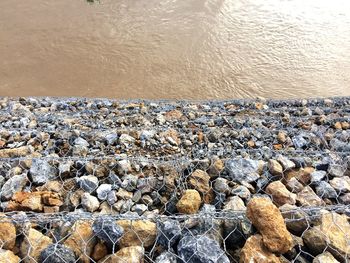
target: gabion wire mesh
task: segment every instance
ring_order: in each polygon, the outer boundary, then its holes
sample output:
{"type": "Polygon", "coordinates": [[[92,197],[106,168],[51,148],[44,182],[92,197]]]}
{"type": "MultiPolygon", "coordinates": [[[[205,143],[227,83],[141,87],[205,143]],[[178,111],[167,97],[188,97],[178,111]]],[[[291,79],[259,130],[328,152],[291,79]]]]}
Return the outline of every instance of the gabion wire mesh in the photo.
{"type": "Polygon", "coordinates": [[[191,262],[349,262],[350,252],[350,121],[349,98],[318,99],[287,101],[262,100],[203,102],[131,101],[37,98],[3,98],[0,102],[0,209],[0,262],[156,262],[160,263],[191,262]]]}

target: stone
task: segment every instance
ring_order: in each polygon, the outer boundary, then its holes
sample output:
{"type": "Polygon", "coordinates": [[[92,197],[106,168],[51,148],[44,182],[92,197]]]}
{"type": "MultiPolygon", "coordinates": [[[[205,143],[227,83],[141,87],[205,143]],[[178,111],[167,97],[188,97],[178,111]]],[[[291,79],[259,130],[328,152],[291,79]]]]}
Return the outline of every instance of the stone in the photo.
{"type": "Polygon", "coordinates": [[[263,197],[255,197],[250,200],[247,206],[247,210],[246,215],[250,219],[252,223],[258,230],[262,236],[264,245],[272,252],[280,253],[282,254],[286,252],[292,248],[293,241],[291,235],[288,231],[285,224],[284,220],[280,212],[276,206],[268,199],[263,197]]]}
{"type": "Polygon", "coordinates": [[[344,176],[345,173],[347,169],[348,168],[344,165],[335,164],[331,163],[331,165],[330,163],[327,171],[331,176],[336,177],[340,177],[344,176]]]}
{"type": "Polygon", "coordinates": [[[215,177],[220,176],[220,175],[224,169],[225,168],[225,164],[224,163],[221,159],[217,159],[216,161],[215,159],[208,169],[208,171],[207,171],[210,177],[215,177]]]}
{"type": "Polygon", "coordinates": [[[131,211],[135,212],[139,215],[142,215],[146,210],[147,212],[148,208],[145,204],[136,204],[132,207],[131,211]]]}
{"type": "Polygon", "coordinates": [[[241,198],[244,200],[249,200],[251,196],[251,194],[248,188],[244,186],[240,185],[238,186],[233,189],[232,188],[231,195],[240,197],[241,198]]]}
{"type": "Polygon", "coordinates": [[[286,184],[287,189],[293,193],[297,193],[303,190],[304,186],[294,177],[292,177],[286,184]]]}
{"type": "Polygon", "coordinates": [[[135,142],[135,139],[131,136],[127,134],[121,134],[119,138],[119,143],[125,146],[126,147],[128,147],[135,142]]]}
{"type": "Polygon", "coordinates": [[[205,236],[198,235],[200,236],[186,236],[182,238],[178,244],[177,248],[178,252],[178,255],[183,262],[192,263],[230,263],[229,259],[221,248],[219,244],[215,241],[205,236]]]}
{"type": "Polygon", "coordinates": [[[9,250],[13,250],[16,240],[16,229],[9,217],[8,219],[4,213],[0,213],[0,246],[2,249],[9,250]]]}
{"type": "Polygon", "coordinates": [[[108,254],[108,250],[106,246],[102,241],[98,241],[96,245],[95,245],[91,256],[94,261],[98,261],[103,258],[108,254]]]}
{"type": "Polygon", "coordinates": [[[70,236],[67,238],[63,244],[73,250],[74,253],[79,262],[86,263],[90,263],[90,256],[96,243],[96,237],[92,230],[92,222],[88,220],[77,220],[72,227],[70,232],[70,236]]]}
{"type": "Polygon", "coordinates": [[[286,204],[284,205],[279,207],[280,210],[284,219],[288,219],[286,221],[286,225],[287,229],[293,233],[297,234],[301,234],[302,233],[309,227],[310,223],[307,219],[308,219],[308,215],[300,209],[295,205],[286,204]]]}
{"type": "Polygon", "coordinates": [[[269,170],[269,172],[273,175],[278,176],[282,175],[284,170],[282,166],[278,161],[272,159],[271,158],[268,162],[267,166],[269,170]]]}
{"type": "Polygon", "coordinates": [[[74,150],[72,152],[73,156],[78,156],[83,157],[87,156],[88,152],[88,148],[86,146],[78,145],[74,145],[72,149],[74,150]]]}
{"type": "Polygon", "coordinates": [[[89,212],[93,212],[97,210],[99,208],[100,204],[98,200],[95,196],[93,196],[88,193],[84,193],[81,197],[81,204],[85,210],[89,212]]]}
{"type": "Polygon", "coordinates": [[[321,206],[325,204],[323,200],[318,196],[317,196],[313,190],[310,186],[305,186],[304,189],[297,194],[297,202],[302,206],[321,206]]]}
{"type": "Polygon", "coordinates": [[[340,203],[347,205],[349,205],[350,203],[350,193],[345,193],[347,194],[342,194],[344,195],[339,196],[339,199],[340,203]]]}
{"type": "Polygon", "coordinates": [[[89,143],[84,139],[80,137],[76,138],[74,141],[74,145],[78,146],[82,146],[87,147],[89,146],[89,143]]]}
{"type": "Polygon", "coordinates": [[[228,180],[224,178],[220,177],[216,179],[215,180],[213,186],[214,191],[220,193],[225,193],[225,194],[229,193],[230,189],[229,185],[228,184],[228,180]]]}
{"type": "Polygon", "coordinates": [[[107,200],[109,192],[112,190],[112,185],[110,184],[101,184],[97,189],[96,191],[98,199],[103,200],[101,201],[107,200]]]}
{"type": "Polygon", "coordinates": [[[177,257],[175,253],[173,253],[175,252],[165,251],[159,255],[155,260],[155,263],[177,263],[177,257]]]}
{"type": "Polygon", "coordinates": [[[287,141],[287,134],[283,131],[279,131],[277,135],[277,139],[279,143],[283,144],[284,143],[287,141]]]}
{"type": "Polygon", "coordinates": [[[39,262],[61,263],[75,263],[76,261],[75,256],[72,250],[65,246],[60,244],[51,244],[42,251],[39,257],[39,262]]]}
{"type": "Polygon", "coordinates": [[[319,170],[317,170],[315,171],[310,174],[311,178],[311,183],[317,183],[321,182],[326,175],[327,173],[325,171],[319,170]]]}
{"type": "Polygon", "coordinates": [[[106,217],[98,217],[94,222],[92,226],[92,230],[95,235],[100,239],[104,241],[109,247],[112,247],[116,245],[119,240],[120,240],[124,233],[124,231],[122,227],[115,222],[117,221],[108,218],[106,217]]]}
{"type": "Polygon", "coordinates": [[[93,175],[99,178],[106,177],[109,171],[105,166],[96,164],[93,162],[87,162],[85,165],[86,172],[91,175],[93,175]]]}
{"type": "Polygon", "coordinates": [[[127,174],[123,176],[123,180],[121,186],[124,189],[131,192],[132,191],[134,191],[137,187],[137,185],[138,177],[130,174],[127,174]]]}
{"type": "Polygon", "coordinates": [[[129,160],[121,160],[117,162],[117,171],[119,175],[124,175],[132,171],[132,169],[131,164],[129,160]]]}
{"type": "Polygon", "coordinates": [[[147,249],[153,245],[156,239],[157,231],[156,224],[148,220],[118,220],[116,223],[124,229],[124,234],[119,241],[119,247],[136,246],[142,246],[147,249]]]}
{"type": "Polygon", "coordinates": [[[48,237],[44,235],[40,232],[32,228],[30,228],[24,237],[24,239],[21,244],[20,247],[20,253],[23,259],[23,263],[34,263],[38,262],[40,256],[42,251],[46,249],[48,246],[52,244],[52,240],[48,237]]]}
{"type": "Polygon", "coordinates": [[[29,175],[32,182],[37,185],[41,185],[47,182],[48,181],[53,180],[57,177],[57,172],[56,168],[47,161],[43,159],[33,159],[31,167],[29,171],[29,175]]]}
{"type": "Polygon", "coordinates": [[[99,181],[97,177],[92,175],[88,175],[86,176],[81,176],[81,177],[77,179],[79,184],[80,188],[84,190],[85,192],[90,193],[94,192],[98,187],[99,183],[99,181]]]}
{"type": "Polygon", "coordinates": [[[305,244],[309,249],[309,250],[313,255],[317,255],[323,252],[324,250],[327,246],[328,241],[326,237],[320,230],[319,226],[317,226],[312,228],[305,231],[302,236],[305,244]]]}
{"type": "Polygon", "coordinates": [[[158,179],[155,177],[144,177],[146,178],[142,178],[138,179],[136,188],[141,192],[141,194],[151,193],[153,191],[157,189],[158,179]]]}
{"type": "Polygon", "coordinates": [[[316,193],[319,197],[323,199],[326,198],[337,198],[338,195],[334,188],[328,183],[325,181],[320,181],[316,187],[316,193]]]}
{"type": "Polygon", "coordinates": [[[201,203],[201,198],[199,193],[195,190],[185,190],[180,200],[177,202],[176,207],[179,212],[183,214],[193,214],[197,213],[200,207],[201,203]]]}
{"type": "Polygon", "coordinates": [[[239,158],[234,158],[236,159],[231,159],[225,162],[225,168],[227,171],[232,180],[238,182],[245,181],[249,183],[255,181],[259,178],[263,168],[264,163],[262,161],[258,161],[249,159],[239,158]]]}
{"type": "Polygon", "coordinates": [[[287,158],[281,155],[279,155],[276,160],[282,165],[284,171],[292,169],[296,167],[295,163],[287,158]]]}
{"type": "Polygon", "coordinates": [[[193,173],[189,175],[189,183],[192,187],[198,191],[203,194],[208,193],[211,188],[210,185],[210,177],[205,171],[198,169],[193,172],[193,173]]]}
{"type": "Polygon", "coordinates": [[[281,206],[285,204],[289,204],[294,205],[296,202],[296,194],[292,193],[286,188],[284,184],[279,181],[275,181],[271,183],[266,187],[266,193],[267,193],[272,196],[273,201],[277,206],[281,206]]]}
{"type": "Polygon", "coordinates": [[[141,246],[128,246],[130,247],[125,247],[120,249],[117,253],[109,255],[108,255],[99,261],[97,262],[100,263],[143,263],[144,261],[144,248],[141,246]]]}
{"type": "Polygon", "coordinates": [[[267,263],[280,263],[280,261],[278,257],[267,249],[264,244],[262,236],[258,234],[255,235],[250,237],[249,237],[243,247],[240,253],[240,262],[243,263],[261,262],[262,263],[266,262],[267,263]]]}
{"type": "Polygon", "coordinates": [[[32,147],[28,146],[20,146],[22,147],[7,149],[1,149],[0,152],[0,158],[12,158],[25,157],[30,155],[32,151],[32,147]]]}
{"type": "Polygon", "coordinates": [[[342,193],[350,192],[350,177],[346,176],[342,176],[344,177],[336,177],[331,180],[330,179],[330,184],[337,192],[342,193]]]}
{"type": "Polygon", "coordinates": [[[109,133],[111,134],[107,134],[105,137],[105,139],[108,145],[115,145],[117,143],[118,139],[118,135],[115,133],[109,133]]]}
{"type": "Polygon", "coordinates": [[[313,259],[312,263],[339,263],[339,261],[334,258],[332,254],[326,251],[326,252],[323,253],[319,255],[313,259]]]}
{"type": "Polygon", "coordinates": [[[162,222],[162,221],[157,222],[157,228],[158,232],[157,237],[158,244],[162,246],[167,249],[168,248],[173,246],[178,240],[181,236],[181,227],[180,222],[176,220],[169,219],[162,222]]]}
{"type": "Polygon", "coordinates": [[[62,179],[63,178],[69,177],[70,175],[72,165],[73,167],[74,162],[72,161],[63,161],[65,162],[60,162],[58,168],[59,173],[59,177],[62,179]]]}
{"type": "Polygon", "coordinates": [[[240,211],[245,211],[246,209],[246,207],[243,201],[240,197],[236,196],[232,196],[230,197],[229,197],[225,204],[223,208],[224,212],[225,210],[240,211]]]}
{"type": "Polygon", "coordinates": [[[41,192],[17,192],[12,198],[13,201],[17,203],[17,209],[15,210],[26,210],[40,212],[43,210],[43,206],[41,192]]]}
{"type": "Polygon", "coordinates": [[[15,263],[24,262],[10,250],[0,249],[0,262],[7,263],[15,263]]]}
{"type": "Polygon", "coordinates": [[[299,149],[304,147],[308,145],[308,141],[304,139],[305,138],[301,135],[297,135],[299,136],[294,136],[292,139],[293,145],[294,143],[295,148],[299,148],[299,149]]]}
{"type": "Polygon", "coordinates": [[[117,199],[116,192],[114,191],[110,191],[107,196],[107,202],[110,206],[114,205],[117,201],[117,199]]]}
{"type": "Polygon", "coordinates": [[[1,190],[1,199],[3,200],[7,200],[11,199],[14,194],[19,191],[22,191],[25,185],[27,184],[28,180],[26,175],[24,174],[20,175],[15,175],[8,179],[3,186],[1,190]]]}
{"type": "Polygon", "coordinates": [[[131,192],[129,192],[121,188],[116,192],[116,196],[121,199],[125,200],[129,200],[130,199],[133,197],[133,193],[131,192]]]}
{"type": "Polygon", "coordinates": [[[292,178],[294,177],[303,184],[306,185],[308,185],[311,179],[311,174],[314,170],[314,168],[312,167],[304,167],[306,168],[294,169],[284,172],[284,179],[288,181],[292,178]]]}

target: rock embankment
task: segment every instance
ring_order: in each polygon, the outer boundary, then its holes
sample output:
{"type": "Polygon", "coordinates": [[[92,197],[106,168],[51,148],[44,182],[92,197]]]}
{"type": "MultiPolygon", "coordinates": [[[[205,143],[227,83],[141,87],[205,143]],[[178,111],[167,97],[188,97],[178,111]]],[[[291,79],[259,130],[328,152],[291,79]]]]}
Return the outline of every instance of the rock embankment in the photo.
{"type": "Polygon", "coordinates": [[[178,102],[127,102],[104,100],[71,99],[3,98],[0,102],[0,262],[156,262],[160,263],[193,262],[349,262],[350,253],[350,98],[341,98],[314,100],[276,101],[178,102]]]}

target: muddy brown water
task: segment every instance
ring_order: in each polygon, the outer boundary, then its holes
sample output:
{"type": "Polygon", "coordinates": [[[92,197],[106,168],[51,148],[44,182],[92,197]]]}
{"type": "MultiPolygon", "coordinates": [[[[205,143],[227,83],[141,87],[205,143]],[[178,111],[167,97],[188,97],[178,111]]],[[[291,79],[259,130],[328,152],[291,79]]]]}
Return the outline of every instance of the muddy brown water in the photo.
{"type": "Polygon", "coordinates": [[[333,0],[306,1],[301,0],[103,0],[90,4],[83,0],[2,0],[0,4],[0,96],[78,96],[123,98],[212,99],[243,98],[260,96],[274,98],[288,98],[350,95],[350,0],[333,0]]]}

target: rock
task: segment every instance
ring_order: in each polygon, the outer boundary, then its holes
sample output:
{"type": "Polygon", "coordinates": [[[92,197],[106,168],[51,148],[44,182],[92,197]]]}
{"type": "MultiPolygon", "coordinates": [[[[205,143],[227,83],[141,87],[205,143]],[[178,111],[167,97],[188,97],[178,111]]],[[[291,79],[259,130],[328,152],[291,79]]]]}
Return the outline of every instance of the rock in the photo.
{"type": "Polygon", "coordinates": [[[132,198],[133,197],[133,193],[131,192],[129,192],[121,188],[116,193],[116,195],[117,197],[124,200],[128,200],[132,198]]]}
{"type": "Polygon", "coordinates": [[[84,157],[88,154],[88,148],[84,146],[80,145],[74,145],[73,147],[72,154],[73,156],[77,156],[84,157]]]}
{"type": "Polygon", "coordinates": [[[189,176],[189,184],[202,194],[207,193],[208,193],[211,188],[210,185],[210,177],[205,171],[198,169],[197,169],[190,175],[189,176]]]}
{"type": "Polygon", "coordinates": [[[89,145],[89,143],[84,139],[80,137],[76,138],[74,141],[74,145],[79,146],[88,147],[89,145]]]}
{"type": "Polygon", "coordinates": [[[219,193],[225,193],[225,194],[229,193],[230,189],[229,185],[228,184],[228,180],[220,177],[216,179],[215,180],[213,186],[214,191],[215,191],[219,193]]]}
{"type": "Polygon", "coordinates": [[[272,197],[273,202],[278,206],[281,206],[285,204],[289,204],[294,205],[296,202],[296,194],[289,192],[287,188],[279,181],[275,181],[271,183],[266,187],[266,193],[270,194],[272,197]]]}
{"type": "Polygon", "coordinates": [[[292,192],[295,193],[297,193],[303,190],[304,186],[294,177],[292,177],[286,184],[287,189],[292,192]]]}
{"type": "Polygon", "coordinates": [[[25,185],[27,184],[28,180],[26,175],[24,174],[20,175],[15,175],[8,179],[3,186],[1,190],[1,199],[3,200],[7,200],[11,199],[14,194],[19,191],[22,191],[25,185]]]}
{"type": "Polygon", "coordinates": [[[40,232],[32,228],[30,228],[24,238],[20,246],[20,253],[23,259],[23,263],[33,263],[38,262],[40,256],[42,251],[46,249],[48,246],[52,244],[52,240],[49,237],[45,236],[40,232]]]}
{"type": "Polygon", "coordinates": [[[14,225],[10,219],[6,217],[7,216],[3,213],[0,213],[0,246],[2,249],[9,250],[13,250],[14,246],[15,246],[16,236],[16,229],[14,225]]]}
{"type": "Polygon", "coordinates": [[[181,226],[178,220],[167,219],[169,220],[162,222],[161,221],[157,222],[157,228],[158,232],[157,239],[158,243],[166,249],[173,246],[178,240],[181,236],[181,226]]]}
{"type": "Polygon", "coordinates": [[[314,258],[315,259],[311,262],[314,263],[339,263],[339,261],[338,261],[333,257],[331,253],[327,252],[325,252],[321,254],[314,258]]]}
{"type": "Polygon", "coordinates": [[[271,263],[280,263],[280,261],[278,257],[267,249],[264,244],[262,236],[258,234],[255,235],[250,237],[249,237],[241,251],[240,256],[240,262],[243,263],[259,262],[264,263],[262,262],[271,263]]]}
{"type": "Polygon", "coordinates": [[[177,263],[177,257],[175,253],[173,252],[165,251],[159,255],[155,260],[155,263],[177,263]]]}
{"type": "Polygon", "coordinates": [[[287,140],[287,134],[283,131],[279,131],[277,137],[278,142],[282,144],[286,142],[287,140]]]}
{"type": "Polygon", "coordinates": [[[108,251],[106,245],[102,242],[104,241],[99,241],[94,247],[93,251],[91,256],[94,261],[98,261],[103,258],[108,254],[108,251]]]}
{"type": "Polygon", "coordinates": [[[331,165],[330,163],[327,171],[331,176],[336,177],[340,177],[344,176],[345,173],[347,169],[348,168],[344,165],[335,164],[331,163],[331,165]]]}
{"type": "Polygon", "coordinates": [[[249,183],[255,181],[259,178],[262,171],[263,166],[263,162],[249,159],[239,158],[235,158],[237,159],[231,159],[225,162],[225,168],[232,179],[234,181],[238,182],[245,181],[249,183]]]}
{"type": "Polygon", "coordinates": [[[65,246],[60,244],[51,244],[42,251],[39,257],[39,262],[61,263],[75,263],[76,261],[75,256],[72,250],[65,246]]]}
{"type": "Polygon", "coordinates": [[[9,149],[1,149],[0,152],[0,158],[12,158],[25,157],[30,155],[32,151],[32,148],[29,146],[21,146],[21,147],[9,149]]]}
{"type": "Polygon", "coordinates": [[[330,179],[330,184],[337,192],[342,193],[350,192],[350,177],[346,176],[342,176],[344,177],[336,177],[331,180],[330,179]]]}
{"type": "Polygon", "coordinates": [[[158,179],[155,177],[144,177],[146,178],[142,178],[138,179],[137,183],[137,187],[136,187],[141,193],[142,194],[150,193],[155,190],[157,189],[158,179]]]}
{"type": "Polygon", "coordinates": [[[117,162],[117,171],[119,175],[124,175],[132,171],[132,169],[131,164],[129,160],[121,160],[117,162]]]}
{"type": "Polygon", "coordinates": [[[135,190],[137,186],[138,177],[130,174],[127,174],[123,176],[123,180],[121,186],[124,189],[131,192],[135,190]]]}
{"type": "Polygon", "coordinates": [[[292,139],[293,143],[295,147],[295,148],[299,148],[299,149],[304,147],[308,145],[308,141],[306,141],[302,135],[297,135],[299,136],[294,136],[292,139]]]}
{"type": "MultiPolygon", "coordinates": [[[[41,192],[17,192],[12,198],[12,199],[16,204],[16,208],[13,210],[26,210],[40,212],[43,210],[43,206],[41,192]]],[[[10,210],[9,207],[8,210],[10,210]]]]}
{"type": "Polygon", "coordinates": [[[350,203],[350,193],[345,193],[347,194],[342,194],[344,195],[339,196],[339,199],[340,203],[347,205],[349,205],[350,203]]]}
{"type": "Polygon", "coordinates": [[[139,215],[143,215],[142,214],[149,209],[148,208],[145,204],[137,204],[133,206],[131,210],[131,211],[135,212],[139,215]]]}
{"type": "Polygon", "coordinates": [[[271,159],[268,161],[268,165],[267,165],[269,170],[272,175],[278,176],[282,175],[284,170],[283,168],[278,161],[271,159]]]}
{"type": "Polygon", "coordinates": [[[251,196],[251,194],[248,188],[244,186],[240,185],[238,186],[233,189],[232,188],[231,195],[240,197],[241,198],[244,200],[249,200],[251,196]]]}
{"type": "Polygon", "coordinates": [[[323,199],[326,198],[337,198],[338,195],[334,188],[328,183],[325,181],[320,181],[316,187],[316,192],[319,197],[323,199]]]}
{"type": "Polygon", "coordinates": [[[313,255],[317,255],[323,252],[327,245],[328,240],[327,239],[320,230],[318,226],[312,228],[305,231],[302,236],[305,244],[309,249],[309,250],[313,255]]]}
{"type": "Polygon", "coordinates": [[[286,179],[288,181],[292,178],[294,177],[303,184],[306,185],[308,185],[311,179],[311,174],[314,170],[314,168],[312,167],[304,167],[306,168],[294,169],[284,172],[284,179],[286,179]]]}
{"type": "Polygon", "coordinates": [[[94,192],[98,187],[99,183],[99,181],[97,177],[92,175],[88,175],[86,176],[80,176],[82,177],[78,178],[78,181],[80,188],[84,190],[85,192],[90,193],[94,192]]]}
{"type": "Polygon", "coordinates": [[[33,159],[31,167],[29,171],[30,173],[30,178],[33,183],[37,185],[41,185],[47,182],[47,181],[54,180],[56,177],[57,173],[56,168],[47,161],[43,159],[33,159]]]}
{"type": "Polygon", "coordinates": [[[317,183],[321,182],[324,177],[325,177],[327,173],[326,172],[321,170],[316,170],[318,171],[315,171],[310,174],[311,178],[311,183],[317,183]]]}
{"type": "Polygon", "coordinates": [[[92,230],[92,222],[88,220],[79,220],[74,223],[71,229],[71,235],[65,240],[64,245],[72,249],[75,255],[79,262],[86,263],[90,263],[90,256],[96,243],[96,237],[92,230]]]}
{"type": "Polygon", "coordinates": [[[100,204],[98,200],[95,196],[93,196],[88,193],[84,193],[81,197],[81,204],[85,210],[89,212],[93,212],[97,210],[99,208],[100,204]]]}
{"type": "Polygon", "coordinates": [[[294,162],[285,157],[281,155],[280,154],[277,158],[277,160],[282,166],[284,171],[287,170],[289,170],[295,168],[295,166],[296,166],[294,162]]]}
{"type": "Polygon", "coordinates": [[[59,173],[59,177],[62,179],[63,178],[69,177],[70,175],[72,165],[73,167],[74,162],[72,161],[63,161],[65,162],[60,162],[58,168],[59,173]]]}
{"type": "Polygon", "coordinates": [[[287,229],[293,233],[300,234],[302,233],[309,227],[310,223],[307,219],[308,219],[308,215],[295,205],[286,204],[278,208],[282,211],[281,212],[284,219],[287,219],[286,222],[287,229]]]}
{"type": "Polygon", "coordinates": [[[95,235],[102,240],[110,247],[112,247],[116,245],[119,240],[120,240],[124,233],[124,231],[122,227],[115,222],[115,220],[110,219],[106,217],[98,217],[94,222],[92,226],[92,230],[95,235]]]}
{"type": "Polygon", "coordinates": [[[319,197],[318,197],[310,186],[305,186],[304,189],[297,194],[297,202],[302,206],[320,206],[324,205],[324,201],[319,197]]]}
{"type": "Polygon", "coordinates": [[[153,245],[156,239],[157,233],[156,224],[148,220],[118,220],[116,223],[124,229],[124,234],[119,241],[119,247],[136,246],[142,246],[146,249],[153,245]]]}
{"type": "Polygon", "coordinates": [[[199,194],[196,190],[185,190],[181,198],[176,205],[177,210],[181,213],[184,214],[193,214],[197,213],[200,207],[201,203],[201,198],[199,194]]]}
{"type": "Polygon", "coordinates": [[[107,196],[107,202],[110,206],[114,205],[117,201],[117,199],[116,192],[114,191],[110,191],[107,196]]]}
{"type": "Polygon", "coordinates": [[[110,255],[108,255],[99,261],[97,262],[100,263],[143,263],[144,261],[144,248],[141,246],[128,246],[130,247],[125,247],[120,249],[117,253],[110,255]]]}
{"type": "Polygon", "coordinates": [[[247,217],[251,220],[253,224],[258,230],[262,236],[264,245],[271,251],[283,254],[292,248],[292,244],[293,240],[290,234],[287,230],[283,217],[278,209],[269,199],[261,197],[256,197],[251,199],[247,206],[247,217]]]}
{"type": "Polygon", "coordinates": [[[246,209],[245,205],[243,201],[240,197],[236,196],[231,196],[233,197],[229,197],[223,208],[224,212],[225,210],[240,211],[245,211],[246,209]]]}
{"type": "Polygon", "coordinates": [[[228,263],[230,262],[224,251],[222,250],[217,242],[205,236],[184,236],[180,241],[177,247],[178,251],[178,255],[182,261],[189,263],[228,263]]]}
{"type": "Polygon", "coordinates": [[[108,145],[115,145],[117,143],[118,139],[118,135],[115,133],[109,133],[111,134],[107,134],[105,137],[105,139],[108,145]]]}
{"type": "Polygon", "coordinates": [[[19,257],[15,255],[12,251],[8,250],[0,249],[0,262],[12,263],[16,263],[23,262],[19,257]]]}
{"type": "Polygon", "coordinates": [[[208,171],[207,171],[210,177],[215,177],[220,176],[220,175],[224,169],[225,168],[225,164],[224,163],[221,159],[216,159],[218,160],[214,160],[210,167],[208,169],[208,171]]]}
{"type": "Polygon", "coordinates": [[[121,134],[119,138],[119,143],[125,146],[126,147],[128,147],[135,142],[135,139],[131,136],[127,134],[121,134]]]}
{"type": "Polygon", "coordinates": [[[107,200],[109,192],[112,190],[112,185],[110,184],[101,184],[97,189],[96,191],[97,195],[98,198],[103,201],[106,200],[107,200]]]}

